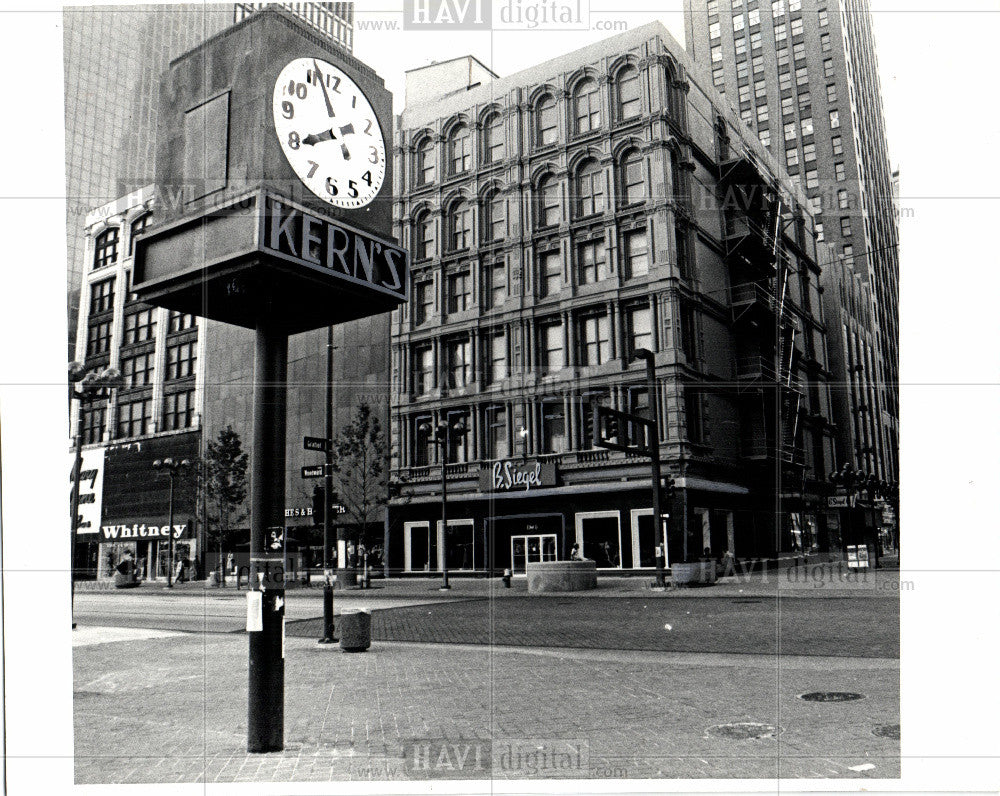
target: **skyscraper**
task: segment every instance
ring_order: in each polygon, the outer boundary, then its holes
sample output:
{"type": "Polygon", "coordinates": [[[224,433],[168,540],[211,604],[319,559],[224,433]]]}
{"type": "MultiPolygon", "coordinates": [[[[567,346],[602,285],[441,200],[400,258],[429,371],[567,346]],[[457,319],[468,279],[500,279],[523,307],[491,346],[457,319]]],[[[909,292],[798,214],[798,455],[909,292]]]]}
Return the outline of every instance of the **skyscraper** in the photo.
{"type": "MultiPolygon", "coordinates": [[[[686,0],[686,40],[690,55],[711,69],[713,83],[768,149],[806,191],[818,219],[821,235],[868,286],[875,334],[875,358],[865,380],[875,385],[874,406],[862,405],[852,409],[871,413],[875,434],[871,444],[837,453],[885,480],[898,480],[898,235],[874,41],[868,0],[686,0]]],[[[840,296],[838,289],[828,289],[825,302],[840,296]]]]}

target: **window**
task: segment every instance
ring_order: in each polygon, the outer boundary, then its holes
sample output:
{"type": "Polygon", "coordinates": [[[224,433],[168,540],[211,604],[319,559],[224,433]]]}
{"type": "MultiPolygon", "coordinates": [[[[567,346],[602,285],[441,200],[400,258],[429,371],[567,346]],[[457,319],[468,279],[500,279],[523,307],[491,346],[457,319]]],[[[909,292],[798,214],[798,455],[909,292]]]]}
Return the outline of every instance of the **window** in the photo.
{"type": "Polygon", "coordinates": [[[816,241],[819,242],[825,241],[824,240],[823,224],[820,222],[816,222],[815,227],[816,237],[816,241]]]}
{"type": "Polygon", "coordinates": [[[760,124],[769,121],[769,111],[768,106],[766,104],[757,106],[756,110],[757,120],[758,124],[760,124]]]}
{"type": "Polygon", "coordinates": [[[87,356],[92,356],[107,353],[110,349],[112,325],[112,321],[108,320],[89,324],[88,330],[87,356]]]}
{"type": "Polygon", "coordinates": [[[839,162],[835,164],[835,178],[837,182],[846,180],[846,170],[844,162],[839,162]]]}
{"type": "Polygon", "coordinates": [[[489,366],[488,375],[490,383],[498,383],[507,377],[507,341],[505,333],[501,331],[488,337],[488,356],[489,366]]]}
{"type": "Polygon", "coordinates": [[[156,323],[154,317],[155,309],[149,308],[125,315],[124,322],[123,344],[128,345],[153,339],[156,323]]]}
{"type": "MultiPolygon", "coordinates": [[[[742,61],[737,64],[736,69],[736,73],[738,80],[746,79],[749,75],[749,63],[746,61],[742,61]]],[[[722,71],[720,68],[720,73],[722,71]]]]}
{"type": "Polygon", "coordinates": [[[752,117],[752,112],[750,108],[746,108],[741,110],[739,115],[742,121],[745,122],[749,126],[751,125],[752,117]]]}
{"type": "Polygon", "coordinates": [[[450,135],[448,145],[450,175],[459,174],[468,170],[471,164],[471,136],[468,126],[459,123],[452,131],[450,135]]]}
{"type": "Polygon", "coordinates": [[[784,14],[784,0],[772,0],[772,16],[776,18],[784,14]]]}
{"type": "Polygon", "coordinates": [[[80,432],[82,439],[82,444],[95,444],[101,441],[103,434],[106,417],[106,407],[102,405],[100,406],[85,406],[83,411],[82,424],[80,432]]]}
{"type": "Polygon", "coordinates": [[[558,183],[553,175],[547,175],[540,180],[538,187],[539,197],[539,225],[544,227],[558,225],[561,220],[559,189],[558,183]]]}
{"type": "Polygon", "coordinates": [[[494,113],[488,117],[483,126],[483,161],[488,164],[500,162],[504,156],[503,117],[498,113],[494,113]]]}
{"type": "Polygon", "coordinates": [[[485,305],[490,308],[497,308],[502,306],[507,296],[506,265],[502,260],[488,265],[485,270],[486,298],[485,305]]]}
{"type": "Polygon", "coordinates": [[[470,309],[471,299],[471,282],[468,270],[461,270],[447,275],[447,307],[449,313],[458,313],[470,309]]]}
{"type": "Polygon", "coordinates": [[[819,187],[818,172],[814,169],[810,169],[805,171],[806,185],[806,189],[814,189],[819,187]]]}
{"type": "Polygon", "coordinates": [[[697,361],[697,345],[695,321],[694,313],[691,307],[686,303],[682,303],[680,307],[680,347],[686,358],[689,363],[697,361]]]}
{"type": "Polygon", "coordinates": [[[151,352],[122,358],[122,373],[125,380],[125,386],[131,388],[151,385],[154,368],[154,354],[151,352]]]}
{"type": "Polygon", "coordinates": [[[541,296],[545,297],[558,294],[562,287],[562,270],[560,254],[558,250],[545,251],[539,255],[538,274],[538,282],[541,296]]]}
{"type": "Polygon", "coordinates": [[[793,59],[797,62],[805,59],[805,50],[804,43],[794,43],[792,50],[793,54],[793,59]]]}
{"type": "Polygon", "coordinates": [[[812,117],[803,117],[801,120],[801,133],[803,137],[813,135],[814,129],[812,117]]]}
{"type": "Polygon", "coordinates": [[[790,72],[783,72],[779,74],[779,89],[782,91],[790,90],[792,85],[792,77],[790,72]]]}
{"type": "Polygon", "coordinates": [[[152,214],[147,212],[132,221],[130,228],[128,254],[131,256],[134,252],[135,237],[147,228],[152,218],[152,214]]]}
{"type": "Polygon", "coordinates": [[[684,399],[687,439],[691,442],[699,443],[703,441],[703,422],[702,415],[701,396],[694,387],[684,387],[684,399]]]}
{"type": "Polygon", "coordinates": [[[829,113],[830,125],[831,129],[839,128],[840,124],[839,114],[838,110],[831,110],[829,113]]]}
{"type": "Polygon", "coordinates": [[[431,345],[423,345],[414,348],[413,357],[413,390],[415,395],[424,395],[430,392],[433,387],[433,351],[431,345]]]}
{"type": "Polygon", "coordinates": [[[751,50],[757,50],[761,48],[762,44],[762,34],[759,32],[754,32],[750,34],[750,44],[751,50]]]}
{"type": "Polygon", "coordinates": [[[823,63],[824,69],[824,77],[834,77],[834,67],[832,59],[825,59],[823,63]]]}
{"type": "Polygon", "coordinates": [[[735,55],[742,55],[746,53],[747,47],[747,43],[746,38],[741,36],[735,40],[734,44],[735,48],[735,55]]]}
{"type": "Polygon", "coordinates": [[[618,80],[619,118],[623,120],[634,118],[641,114],[640,84],[638,71],[633,66],[620,71],[618,80]]]}
{"type": "Polygon", "coordinates": [[[840,189],[837,191],[838,203],[838,209],[849,209],[849,195],[847,189],[840,189]]]}
{"type": "Polygon", "coordinates": [[[626,331],[628,343],[628,351],[630,355],[638,349],[653,350],[652,339],[652,331],[649,305],[642,305],[626,309],[626,331]]]}
{"type": "Polygon", "coordinates": [[[709,25],[709,34],[711,39],[715,39],[720,38],[721,34],[721,24],[718,22],[714,22],[709,25]]]}
{"type": "Polygon", "coordinates": [[[818,14],[818,20],[819,26],[824,27],[828,25],[828,14],[827,9],[819,9],[818,14]]]}
{"type": "Polygon", "coordinates": [[[117,262],[119,237],[120,232],[118,227],[110,227],[96,237],[95,248],[95,254],[93,268],[98,269],[117,262]]]}
{"type": "Polygon", "coordinates": [[[776,49],[777,64],[779,68],[789,66],[789,52],[786,46],[776,49]]]}
{"type": "Polygon", "coordinates": [[[848,264],[853,264],[853,246],[849,244],[845,244],[843,248],[843,252],[845,259],[848,264]]]}
{"type": "Polygon", "coordinates": [[[502,193],[496,192],[485,198],[483,209],[484,215],[482,227],[482,232],[485,241],[490,242],[503,240],[506,236],[506,201],[502,193]]]}
{"type": "Polygon", "coordinates": [[[168,333],[174,333],[184,331],[195,328],[195,317],[191,314],[170,311],[168,318],[168,333]]]}
{"type": "Polygon", "coordinates": [[[841,234],[842,236],[847,237],[851,236],[852,232],[851,227],[851,222],[850,217],[845,216],[840,218],[841,234]]]}
{"type": "Polygon", "coordinates": [[[718,88],[724,86],[725,78],[725,74],[723,69],[718,69],[713,71],[713,85],[718,88]]]}
{"type": "Polygon", "coordinates": [[[794,98],[789,96],[782,99],[781,103],[782,111],[782,116],[790,115],[794,115],[794,98]]]}
{"type": "Polygon", "coordinates": [[[802,18],[793,18],[791,21],[791,34],[794,36],[801,35],[803,32],[803,22],[802,18]]]}
{"type": "Polygon", "coordinates": [[[447,411],[446,420],[453,430],[450,431],[447,439],[448,443],[447,462],[464,462],[468,460],[469,446],[468,442],[470,426],[466,411],[447,411]],[[466,431],[456,433],[454,427],[459,424],[464,425],[466,431]]]}
{"type": "Polygon", "coordinates": [[[799,165],[799,154],[797,148],[786,149],[785,155],[786,161],[786,165],[790,167],[799,165]]]}
{"type": "Polygon", "coordinates": [[[718,13],[718,0],[707,0],[707,13],[710,15],[714,15],[718,13]]]}
{"type": "Polygon", "coordinates": [[[603,172],[596,160],[591,159],[582,164],[578,172],[576,183],[578,199],[577,204],[577,211],[580,216],[586,216],[604,212],[603,172]]]}
{"type": "Polygon", "coordinates": [[[590,132],[600,127],[600,95],[596,81],[588,78],[578,83],[574,93],[575,132],[579,134],[590,132]]]}
{"type": "Polygon", "coordinates": [[[649,270],[649,261],[646,229],[637,229],[623,233],[622,257],[625,267],[626,278],[647,274],[649,270]]]}
{"type": "Polygon", "coordinates": [[[759,131],[759,139],[762,144],[766,147],[770,147],[770,132],[767,128],[759,131]]]}
{"type": "Polygon", "coordinates": [[[784,137],[786,141],[794,140],[796,136],[796,126],[794,122],[784,124],[784,137]]]}
{"type": "Polygon", "coordinates": [[[733,17],[733,29],[735,32],[742,31],[745,26],[745,19],[742,13],[742,11],[733,17]]]}
{"type": "Polygon", "coordinates": [[[838,99],[837,88],[836,84],[828,84],[826,88],[827,96],[827,101],[832,104],[837,102],[838,99]]]}
{"type": "Polygon", "coordinates": [[[425,138],[420,142],[415,153],[415,181],[418,186],[426,185],[434,182],[435,178],[435,154],[433,141],[429,138],[425,138]]]}
{"type": "Polygon", "coordinates": [[[166,359],[166,380],[175,380],[193,376],[197,359],[196,350],[194,341],[168,347],[166,359]]]}
{"type": "Polygon", "coordinates": [[[95,315],[100,314],[112,310],[114,305],[114,292],[115,278],[113,277],[92,284],[90,288],[90,304],[89,315],[95,315]]]}
{"type": "Polygon", "coordinates": [[[194,413],[194,390],[176,393],[172,393],[164,395],[163,418],[163,430],[173,430],[191,427],[193,423],[194,413]]]}
{"type": "Polygon", "coordinates": [[[757,55],[752,58],[752,67],[756,77],[763,77],[757,74],[763,72],[764,65],[764,61],[763,56],[757,55]]]}
{"type": "Polygon", "coordinates": [[[468,336],[450,339],[446,344],[446,350],[448,373],[448,381],[449,387],[460,388],[470,384],[472,375],[472,357],[471,344],[468,336]]]}
{"type": "Polygon", "coordinates": [[[543,453],[561,453],[567,450],[567,443],[565,427],[565,414],[562,402],[546,402],[541,404],[542,432],[541,448],[543,453]]]}
{"type": "Polygon", "coordinates": [[[810,91],[801,91],[798,95],[798,101],[800,112],[804,115],[810,115],[811,97],[810,91]]]}
{"type": "Polygon", "coordinates": [[[646,194],[644,176],[644,162],[638,151],[632,150],[624,156],[622,169],[623,185],[622,199],[624,204],[628,205],[646,201],[646,194]]]}
{"type": "Polygon", "coordinates": [[[711,58],[712,62],[721,62],[723,58],[723,55],[721,46],[713,46],[710,50],[711,54],[711,58]]]}
{"type": "Polygon", "coordinates": [[[579,322],[580,350],[580,365],[585,366],[593,366],[602,364],[608,361],[610,354],[610,328],[608,316],[604,314],[583,316],[579,322]]]}
{"type": "Polygon", "coordinates": [[[789,12],[795,12],[801,10],[801,0],[788,0],[788,8],[789,12]]]}
{"type": "Polygon", "coordinates": [[[472,213],[468,202],[463,199],[454,203],[449,214],[450,237],[451,251],[458,251],[469,247],[472,239],[472,213]]]}
{"type": "Polygon", "coordinates": [[[796,84],[800,86],[808,84],[808,71],[807,67],[800,67],[795,70],[795,74],[796,84]]]}
{"type": "Polygon", "coordinates": [[[787,29],[785,23],[774,24],[774,36],[776,41],[782,41],[787,39],[787,29]]]}
{"type": "Polygon", "coordinates": [[[411,456],[411,460],[415,466],[428,466],[433,459],[434,442],[432,440],[432,417],[428,415],[419,415],[412,419],[413,431],[412,436],[413,444],[411,456]]]}
{"type": "Polygon", "coordinates": [[[759,98],[766,97],[766,85],[765,81],[761,80],[754,83],[754,94],[755,98],[759,98]]]}
{"type": "Polygon", "coordinates": [[[742,85],[744,86],[739,86],[738,93],[740,103],[744,103],[749,102],[751,94],[751,89],[749,85],[742,85]]]}
{"type": "Polygon", "coordinates": [[[564,349],[564,341],[562,323],[545,323],[539,326],[539,359],[541,367],[550,372],[561,370],[565,366],[564,349]]]}
{"type": "Polygon", "coordinates": [[[118,404],[117,438],[121,438],[138,436],[148,433],[151,418],[152,404],[152,398],[145,398],[139,400],[118,404]]]}
{"type": "Polygon", "coordinates": [[[832,48],[831,43],[830,34],[822,34],[820,38],[821,44],[821,52],[830,52],[832,48]]]}
{"type": "Polygon", "coordinates": [[[434,300],[432,280],[425,280],[415,283],[414,291],[415,295],[415,304],[414,317],[416,325],[420,325],[427,322],[433,313],[433,306],[434,300]]]}
{"type": "Polygon", "coordinates": [[[759,9],[753,9],[748,11],[748,20],[750,26],[755,26],[760,24],[760,13],[759,9]]]}
{"type": "Polygon", "coordinates": [[[414,226],[415,236],[415,257],[419,260],[427,259],[436,255],[435,222],[429,211],[423,211],[417,215],[414,226]]]}
{"type": "Polygon", "coordinates": [[[803,145],[803,158],[804,162],[812,162],[816,160],[816,147],[815,143],[808,143],[803,145]]]}
{"type": "Polygon", "coordinates": [[[831,137],[832,153],[835,155],[841,155],[843,152],[842,139],[840,135],[831,137]]]}
{"type": "Polygon", "coordinates": [[[506,407],[502,405],[491,405],[484,408],[485,425],[487,430],[486,437],[486,455],[488,459],[504,459],[510,455],[510,449],[507,431],[507,414],[506,407]]]}
{"type": "Polygon", "coordinates": [[[577,274],[578,284],[594,284],[607,278],[604,241],[600,238],[581,242],[577,244],[577,274]]]}

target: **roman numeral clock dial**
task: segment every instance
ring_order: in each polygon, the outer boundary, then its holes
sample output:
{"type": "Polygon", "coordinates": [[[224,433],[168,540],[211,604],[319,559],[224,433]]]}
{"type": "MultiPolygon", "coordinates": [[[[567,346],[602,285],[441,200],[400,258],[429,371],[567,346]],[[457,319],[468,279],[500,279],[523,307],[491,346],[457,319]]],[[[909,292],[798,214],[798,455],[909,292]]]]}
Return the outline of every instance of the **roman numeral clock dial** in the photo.
{"type": "Polygon", "coordinates": [[[315,58],[298,58],[288,63],[278,76],[273,92],[273,115],[276,135],[289,164],[308,189],[322,200],[336,207],[354,209],[366,206],[377,196],[385,178],[386,156],[384,137],[377,117],[365,94],[351,78],[331,63],[315,58]]]}

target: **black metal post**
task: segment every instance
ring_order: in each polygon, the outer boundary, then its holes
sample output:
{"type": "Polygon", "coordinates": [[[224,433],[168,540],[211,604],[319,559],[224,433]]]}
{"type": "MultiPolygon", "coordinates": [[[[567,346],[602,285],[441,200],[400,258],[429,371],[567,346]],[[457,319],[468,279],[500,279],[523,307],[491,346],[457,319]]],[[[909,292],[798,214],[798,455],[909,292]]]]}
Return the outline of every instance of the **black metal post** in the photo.
{"type": "Polygon", "coordinates": [[[329,326],[327,336],[326,379],[325,421],[325,435],[326,443],[324,475],[324,502],[323,537],[323,549],[322,562],[325,574],[331,567],[330,557],[331,497],[333,489],[332,469],[333,459],[332,443],[333,425],[332,387],[333,375],[333,326],[329,326]]]}
{"type": "Polygon", "coordinates": [[[71,503],[71,546],[70,569],[71,591],[71,615],[72,629],[76,629],[75,614],[75,554],[79,516],[79,495],[82,464],[82,445],[83,403],[81,399],[79,408],[77,433],[75,437],[74,484],[71,503]]]}
{"type": "Polygon", "coordinates": [[[284,561],[279,550],[275,554],[268,550],[267,530],[269,526],[282,526],[285,484],[285,443],[287,388],[287,333],[270,327],[265,319],[257,325],[253,394],[253,449],[251,455],[251,500],[250,589],[262,591],[262,630],[249,632],[248,730],[247,743],[248,753],[283,750],[284,686],[284,561]]]}
{"type": "Polygon", "coordinates": [[[656,398],[655,364],[652,352],[648,352],[648,356],[644,356],[647,378],[648,402],[653,423],[650,444],[653,493],[654,537],[655,545],[658,552],[656,556],[656,588],[665,588],[664,569],[664,562],[667,541],[664,537],[663,531],[661,498],[661,468],[659,438],[658,404],[656,398]]]}
{"type": "Polygon", "coordinates": [[[447,476],[446,472],[449,443],[449,424],[447,418],[443,426],[443,437],[441,436],[442,426],[438,426],[438,434],[441,451],[441,473],[442,495],[441,507],[442,525],[441,553],[442,559],[442,583],[439,590],[449,590],[450,586],[448,578],[448,565],[447,558],[448,552],[447,535],[448,531],[447,518],[447,476]]]}
{"type": "Polygon", "coordinates": [[[167,588],[173,588],[174,547],[173,516],[174,484],[175,471],[172,465],[168,470],[169,481],[168,514],[168,553],[167,588]]]}
{"type": "Polygon", "coordinates": [[[325,580],[323,594],[323,608],[324,626],[323,637],[317,642],[324,644],[336,642],[335,634],[333,604],[333,588],[332,583],[328,577],[325,580]]]}

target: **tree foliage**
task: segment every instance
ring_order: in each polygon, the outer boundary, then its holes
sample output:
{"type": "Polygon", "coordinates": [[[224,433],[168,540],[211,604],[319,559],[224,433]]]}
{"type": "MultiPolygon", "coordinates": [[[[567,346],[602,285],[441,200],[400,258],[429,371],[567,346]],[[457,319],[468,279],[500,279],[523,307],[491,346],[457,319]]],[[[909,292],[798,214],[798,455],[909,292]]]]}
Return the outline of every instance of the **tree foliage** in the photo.
{"type": "Polygon", "coordinates": [[[207,540],[216,542],[221,560],[225,536],[231,529],[233,524],[241,521],[247,514],[247,480],[248,454],[243,451],[240,436],[230,425],[219,432],[218,438],[207,443],[205,453],[199,463],[199,485],[203,493],[207,540]]]}
{"type": "Polygon", "coordinates": [[[355,529],[356,540],[370,547],[369,531],[371,526],[380,521],[382,512],[389,499],[388,466],[388,450],[386,438],[378,418],[367,403],[360,403],[357,408],[354,418],[344,426],[333,442],[333,470],[340,502],[347,511],[343,518],[355,529]]]}

